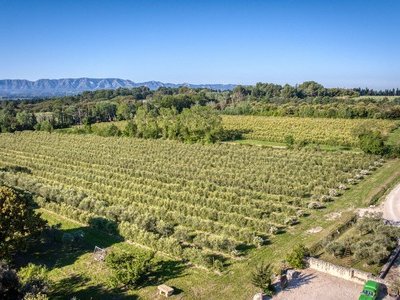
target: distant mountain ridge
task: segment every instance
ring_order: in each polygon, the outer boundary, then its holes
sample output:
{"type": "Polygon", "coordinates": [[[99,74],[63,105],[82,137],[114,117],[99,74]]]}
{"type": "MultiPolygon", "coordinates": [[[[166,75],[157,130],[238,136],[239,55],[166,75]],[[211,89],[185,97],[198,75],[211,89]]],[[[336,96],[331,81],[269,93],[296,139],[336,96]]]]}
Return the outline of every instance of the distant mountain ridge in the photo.
{"type": "Polygon", "coordinates": [[[181,84],[165,83],[157,81],[137,82],[116,78],[65,78],[63,79],[42,79],[34,81],[19,79],[8,79],[0,80],[0,97],[6,98],[7,97],[27,97],[40,97],[61,96],[78,94],[84,91],[90,91],[104,89],[131,88],[141,86],[145,86],[153,90],[157,89],[160,87],[170,87],[174,88],[182,86],[186,86],[192,88],[208,88],[218,90],[232,90],[237,85],[229,84],[195,84],[183,83],[181,84]]]}

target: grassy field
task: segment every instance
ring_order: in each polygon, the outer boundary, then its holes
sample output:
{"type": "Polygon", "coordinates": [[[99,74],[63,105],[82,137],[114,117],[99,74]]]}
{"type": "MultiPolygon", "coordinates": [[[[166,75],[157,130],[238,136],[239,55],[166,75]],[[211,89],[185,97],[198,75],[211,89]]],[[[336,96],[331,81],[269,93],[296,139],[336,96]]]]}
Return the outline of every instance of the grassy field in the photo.
{"type": "MultiPolygon", "coordinates": [[[[234,263],[221,275],[202,269],[191,267],[184,268],[176,262],[170,262],[172,276],[165,275],[162,281],[180,290],[179,294],[173,296],[172,299],[249,299],[256,291],[250,283],[250,272],[259,262],[266,262],[279,263],[295,244],[302,243],[311,246],[325,236],[352,213],[354,208],[367,206],[380,191],[386,187],[399,175],[400,161],[394,160],[388,162],[373,175],[367,178],[325,209],[318,211],[287,232],[274,238],[273,243],[267,247],[260,249],[255,249],[250,252],[248,259],[234,263]],[[307,234],[307,230],[320,225],[324,230],[315,234],[307,234]],[[334,220],[328,220],[327,216],[333,212],[341,212],[341,216],[334,220]]],[[[131,251],[137,251],[137,247],[116,240],[100,232],[89,229],[76,222],[56,214],[41,210],[44,216],[50,224],[61,223],[64,230],[84,229],[86,234],[86,242],[91,246],[81,252],[79,250],[68,263],[55,265],[64,255],[62,251],[54,251],[52,256],[47,252],[37,252],[35,262],[39,263],[54,264],[51,276],[59,288],[55,295],[56,299],[71,299],[60,295],[68,285],[69,295],[75,295],[80,299],[89,299],[89,295],[96,299],[103,299],[107,296],[117,299],[161,299],[156,296],[156,285],[152,284],[137,291],[123,291],[109,289],[105,278],[107,271],[93,263],[91,253],[94,245],[103,246],[122,247],[131,251]]],[[[160,260],[169,261],[166,257],[161,257],[160,260]]]]}
{"type": "MultiPolygon", "coordinates": [[[[273,142],[261,140],[243,139],[238,139],[240,140],[228,141],[223,143],[228,143],[244,145],[250,145],[264,147],[270,147],[280,149],[286,149],[287,147],[286,143],[273,142]]],[[[322,145],[310,144],[305,147],[305,148],[312,149],[318,147],[318,149],[325,151],[345,151],[356,153],[362,153],[362,150],[357,147],[340,146],[326,145],[322,145]]]]}

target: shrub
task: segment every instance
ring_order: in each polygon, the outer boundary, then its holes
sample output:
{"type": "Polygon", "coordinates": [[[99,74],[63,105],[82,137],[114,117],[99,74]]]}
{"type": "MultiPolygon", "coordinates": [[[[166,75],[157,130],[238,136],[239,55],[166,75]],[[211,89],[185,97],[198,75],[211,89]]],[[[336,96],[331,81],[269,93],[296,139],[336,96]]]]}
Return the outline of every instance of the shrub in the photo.
{"type": "Polygon", "coordinates": [[[285,143],[288,149],[292,149],[295,142],[294,137],[292,135],[289,135],[285,136],[285,143]]]}
{"type": "Polygon", "coordinates": [[[268,239],[266,237],[262,236],[255,236],[253,240],[254,245],[257,245],[255,246],[260,247],[267,244],[268,243],[268,239]]]}
{"type": "Polygon", "coordinates": [[[218,259],[215,259],[213,262],[213,269],[217,271],[222,272],[224,269],[224,265],[222,261],[218,259]]]}
{"type": "Polygon", "coordinates": [[[342,257],[345,255],[346,247],[342,244],[338,242],[330,242],[326,247],[326,252],[336,257],[342,257]]]}
{"type": "Polygon", "coordinates": [[[279,229],[275,226],[271,226],[269,230],[269,233],[275,235],[279,233],[279,229]]]}
{"type": "Polygon", "coordinates": [[[153,252],[142,255],[138,255],[126,252],[111,252],[106,258],[106,264],[111,270],[113,274],[111,281],[112,286],[119,286],[117,285],[136,287],[143,281],[147,278],[154,266],[151,260],[155,257],[153,252]]]}
{"type": "Polygon", "coordinates": [[[289,217],[285,219],[284,223],[285,225],[289,225],[291,226],[295,225],[299,223],[298,219],[295,217],[289,217]]]}
{"type": "Polygon", "coordinates": [[[53,125],[47,120],[45,120],[41,122],[36,124],[34,127],[35,130],[42,131],[52,132],[53,130],[53,125]]]}
{"type": "Polygon", "coordinates": [[[310,209],[320,209],[324,207],[322,203],[318,202],[311,202],[306,206],[310,209]]]}
{"type": "Polygon", "coordinates": [[[385,148],[384,139],[382,135],[379,131],[372,131],[366,130],[366,131],[362,133],[358,136],[359,140],[360,148],[366,153],[379,155],[383,155],[384,154],[386,150],[385,148]]]}
{"type": "Polygon", "coordinates": [[[273,276],[272,268],[270,264],[262,264],[258,266],[257,266],[253,272],[251,281],[254,286],[261,289],[263,293],[271,297],[274,293],[274,289],[272,283],[272,274],[273,276]]]}
{"type": "Polygon", "coordinates": [[[20,281],[23,285],[22,290],[23,294],[28,295],[33,299],[36,299],[33,297],[37,296],[39,297],[44,296],[48,293],[50,286],[50,282],[48,278],[48,269],[44,266],[39,265],[35,265],[30,263],[25,267],[20,269],[18,273],[20,281]]]}
{"type": "Polygon", "coordinates": [[[122,134],[118,127],[114,124],[110,124],[112,125],[107,126],[103,129],[98,132],[99,135],[102,136],[106,137],[113,136],[120,136],[122,134]]]}
{"type": "Polygon", "coordinates": [[[305,268],[305,263],[304,259],[308,254],[309,256],[309,251],[304,245],[300,244],[294,248],[292,252],[291,252],[287,255],[286,260],[291,267],[296,268],[302,269],[305,268]]]}

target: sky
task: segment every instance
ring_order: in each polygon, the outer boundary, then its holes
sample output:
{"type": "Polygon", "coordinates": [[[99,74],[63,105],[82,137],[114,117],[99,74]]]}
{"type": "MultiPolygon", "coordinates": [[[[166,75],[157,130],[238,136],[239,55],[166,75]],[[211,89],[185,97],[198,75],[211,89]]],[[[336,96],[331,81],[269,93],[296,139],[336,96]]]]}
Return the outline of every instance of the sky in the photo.
{"type": "Polygon", "coordinates": [[[123,0],[0,0],[0,79],[24,79],[93,77],[98,78],[108,77],[128,79],[138,82],[153,80],[176,83],[220,83],[253,84],[257,82],[265,82],[297,84],[307,80],[314,80],[328,87],[367,87],[380,89],[400,87],[400,1],[394,0],[309,1],[281,0],[270,1],[174,0],[145,1],[123,0]]]}

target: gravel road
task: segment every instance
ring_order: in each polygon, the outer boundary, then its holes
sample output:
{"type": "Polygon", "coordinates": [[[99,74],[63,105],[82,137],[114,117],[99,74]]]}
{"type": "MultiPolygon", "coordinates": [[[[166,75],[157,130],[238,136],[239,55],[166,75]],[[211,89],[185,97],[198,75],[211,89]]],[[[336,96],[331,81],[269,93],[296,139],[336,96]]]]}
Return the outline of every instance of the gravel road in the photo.
{"type": "Polygon", "coordinates": [[[383,218],[387,220],[394,221],[400,221],[400,184],[399,184],[390,192],[385,201],[384,206],[383,218]]]}

